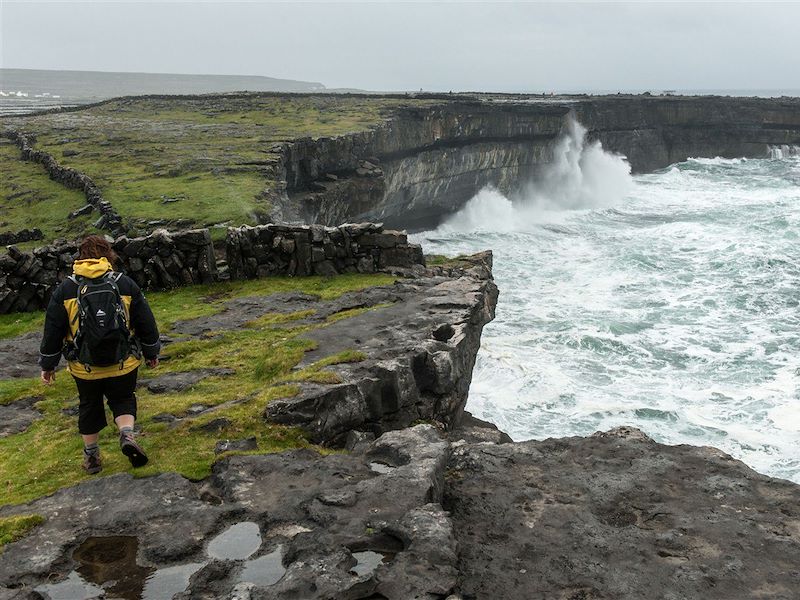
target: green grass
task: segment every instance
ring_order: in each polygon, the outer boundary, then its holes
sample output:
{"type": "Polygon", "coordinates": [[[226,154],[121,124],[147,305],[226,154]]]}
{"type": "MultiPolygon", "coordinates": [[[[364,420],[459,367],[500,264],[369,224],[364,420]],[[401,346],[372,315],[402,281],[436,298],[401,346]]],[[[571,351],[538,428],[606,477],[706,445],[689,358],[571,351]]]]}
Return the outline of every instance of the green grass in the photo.
{"type": "Polygon", "coordinates": [[[29,313],[12,313],[0,315],[0,339],[4,339],[14,337],[28,332],[42,329],[44,321],[44,312],[31,312],[29,313]]]}
{"type": "MultiPolygon", "coordinates": [[[[323,300],[333,299],[348,291],[353,291],[373,286],[390,284],[396,279],[387,275],[366,276],[359,274],[342,274],[333,278],[317,276],[301,277],[278,276],[252,280],[246,280],[185,287],[165,292],[151,292],[146,295],[156,317],[164,330],[170,329],[175,321],[216,314],[222,309],[226,301],[236,297],[255,296],[284,292],[297,292],[318,295],[323,300]]],[[[0,321],[0,338],[2,335],[2,321],[0,321]]]]}
{"type": "MultiPolygon", "coordinates": [[[[164,221],[164,226],[199,226],[255,224],[271,211],[270,198],[277,189],[281,158],[274,145],[301,137],[333,136],[365,130],[382,122],[402,105],[423,105],[429,101],[388,98],[360,98],[344,96],[281,97],[253,95],[227,98],[122,99],[75,112],[58,113],[8,120],[5,124],[36,136],[35,146],[52,154],[60,163],[88,174],[123,218],[134,225],[134,233],[143,233],[156,227],[150,221],[164,221]]],[[[18,160],[7,165],[15,173],[43,171],[39,165],[22,166],[18,160]]],[[[54,214],[54,228],[60,214],[54,214]]],[[[51,239],[52,228],[45,233],[51,239]]]]}
{"type": "MultiPolygon", "coordinates": [[[[215,366],[234,369],[233,376],[208,378],[181,393],[153,394],[142,388],[139,392],[139,423],[144,430],[141,440],[152,460],[148,466],[133,472],[127,460],[119,453],[116,436],[109,430],[102,432],[100,444],[104,462],[103,476],[130,471],[139,477],[172,470],[195,480],[207,476],[215,459],[214,447],[217,440],[256,437],[259,454],[310,445],[300,430],[264,423],[262,415],[270,400],[297,394],[299,381],[335,382],[336,374],[325,369],[331,365],[362,360],[366,357],[354,349],[326,357],[303,370],[296,368],[306,352],[316,345],[302,336],[313,328],[327,326],[329,321],[308,324],[309,310],[286,314],[269,314],[238,329],[173,343],[165,347],[163,364],[153,373],[143,369],[142,378],[215,366]],[[206,414],[186,419],[174,427],[152,419],[161,412],[183,417],[196,404],[219,408],[206,414]],[[196,428],[220,416],[231,421],[222,432],[209,432],[196,428]]],[[[78,396],[70,376],[61,370],[52,386],[44,387],[36,378],[0,381],[0,403],[31,395],[42,396],[36,407],[44,413],[27,431],[0,439],[0,495],[5,503],[21,503],[90,478],[81,471],[81,441],[76,430],[75,417],[64,416],[62,409],[76,405],[78,396]]],[[[264,295],[291,290],[317,294],[324,299],[333,299],[345,292],[393,282],[393,278],[381,275],[347,275],[339,277],[278,278],[181,288],[171,292],[157,292],[148,296],[162,331],[167,331],[177,319],[208,315],[223,310],[225,300],[240,296],[264,295]]]]}
{"type": "Polygon", "coordinates": [[[17,516],[7,517],[0,518],[0,552],[3,552],[3,546],[18,540],[28,533],[30,530],[44,522],[44,518],[39,515],[21,515],[17,516]]]}
{"type": "MultiPolygon", "coordinates": [[[[329,384],[341,383],[341,380],[337,374],[331,371],[324,370],[325,368],[334,365],[348,363],[356,363],[367,359],[367,355],[363,352],[350,349],[330,356],[314,363],[303,369],[295,371],[283,380],[285,382],[297,382],[302,381],[329,384]]],[[[379,308],[377,306],[372,309],[379,308]]]]}
{"type": "Polygon", "coordinates": [[[0,137],[0,221],[0,233],[15,232],[36,227],[42,230],[45,242],[28,242],[18,245],[22,248],[35,247],[58,237],[72,238],[97,231],[90,225],[99,215],[95,213],[72,220],[66,219],[69,213],[85,205],[86,201],[82,192],[69,189],[51,180],[40,165],[21,160],[19,149],[8,139],[0,137]]]}
{"type": "MultiPolygon", "coordinates": [[[[146,295],[163,332],[171,329],[175,321],[212,315],[222,310],[226,301],[236,297],[265,295],[274,293],[294,291],[318,295],[324,300],[330,300],[346,292],[377,285],[388,285],[395,279],[387,275],[366,276],[358,274],[344,274],[331,278],[318,276],[302,277],[275,277],[183,287],[168,291],[148,292],[146,295]]],[[[44,312],[0,314],[0,340],[43,329],[44,312]]],[[[331,320],[353,316],[361,309],[332,315],[331,320]]],[[[2,393],[2,382],[0,382],[0,393],[2,393]]]]}
{"type": "Polygon", "coordinates": [[[425,260],[427,267],[441,266],[447,268],[468,268],[474,266],[474,263],[468,259],[468,257],[461,255],[453,257],[449,257],[444,255],[430,254],[425,254],[425,260]]]}

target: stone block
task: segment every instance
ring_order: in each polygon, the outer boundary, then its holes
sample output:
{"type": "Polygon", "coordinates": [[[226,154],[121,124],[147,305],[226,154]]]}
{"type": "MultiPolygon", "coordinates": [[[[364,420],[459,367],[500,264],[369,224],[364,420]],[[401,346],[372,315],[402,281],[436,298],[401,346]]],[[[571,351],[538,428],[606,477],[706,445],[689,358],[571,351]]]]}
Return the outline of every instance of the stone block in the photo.
{"type": "Polygon", "coordinates": [[[358,243],[363,246],[371,246],[381,248],[393,248],[401,244],[407,244],[407,234],[395,231],[385,231],[381,233],[365,233],[358,238],[358,243]]]}
{"type": "Polygon", "coordinates": [[[379,262],[379,268],[396,267],[410,267],[420,264],[424,264],[424,258],[421,246],[414,244],[407,244],[394,248],[386,249],[381,252],[379,262]]]}
{"type": "Polygon", "coordinates": [[[311,248],[311,254],[312,262],[315,263],[320,262],[324,260],[328,257],[325,248],[315,246],[311,248]]]}
{"type": "Polygon", "coordinates": [[[326,260],[313,264],[313,270],[314,274],[325,276],[334,276],[338,274],[338,272],[333,262],[329,260],[326,260]]]}

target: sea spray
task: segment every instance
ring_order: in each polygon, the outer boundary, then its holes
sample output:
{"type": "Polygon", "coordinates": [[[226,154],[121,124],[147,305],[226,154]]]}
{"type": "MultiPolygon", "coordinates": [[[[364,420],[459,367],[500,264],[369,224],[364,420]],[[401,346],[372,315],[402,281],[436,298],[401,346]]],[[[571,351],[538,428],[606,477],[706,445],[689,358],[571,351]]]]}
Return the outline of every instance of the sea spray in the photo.
{"type": "Polygon", "coordinates": [[[800,146],[794,145],[770,145],[767,149],[770,158],[776,160],[782,160],[787,158],[800,156],[800,146]]]}
{"type": "Polygon", "coordinates": [[[567,121],[567,131],[561,137],[556,145],[553,162],[544,168],[541,179],[530,182],[519,202],[529,210],[546,210],[550,211],[603,208],[616,204],[628,194],[632,186],[631,167],[624,156],[606,152],[599,141],[588,141],[586,128],[573,118],[567,121]]]}
{"type": "Polygon", "coordinates": [[[524,185],[520,194],[510,199],[492,187],[484,188],[457,213],[449,218],[442,226],[442,231],[525,231],[536,225],[558,219],[558,213],[567,210],[584,210],[613,206],[622,200],[632,188],[631,168],[625,157],[605,151],[599,141],[588,141],[587,131],[575,118],[570,118],[554,149],[553,161],[544,167],[540,176],[524,185]]]}

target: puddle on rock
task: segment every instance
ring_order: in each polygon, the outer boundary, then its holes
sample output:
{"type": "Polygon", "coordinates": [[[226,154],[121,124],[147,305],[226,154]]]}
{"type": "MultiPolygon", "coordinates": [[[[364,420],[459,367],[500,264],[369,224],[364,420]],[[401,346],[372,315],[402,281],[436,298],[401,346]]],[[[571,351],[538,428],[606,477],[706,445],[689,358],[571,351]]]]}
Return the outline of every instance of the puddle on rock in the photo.
{"type": "Polygon", "coordinates": [[[239,582],[252,583],[258,586],[264,587],[273,585],[279,581],[285,573],[287,569],[282,565],[283,551],[283,546],[279,545],[274,551],[261,557],[250,560],[246,562],[239,578],[239,582]]]}
{"type": "Polygon", "coordinates": [[[69,575],[66,580],[55,584],[45,584],[34,588],[34,591],[51,600],[88,600],[100,597],[104,594],[104,589],[85,581],[77,572],[73,571],[69,575]]]}
{"type": "Polygon", "coordinates": [[[122,600],[162,600],[184,591],[188,585],[189,579],[203,564],[180,565],[157,570],[151,567],[141,567],[137,563],[138,538],[129,536],[89,537],[74,551],[73,558],[78,564],[76,570],[71,572],[65,581],[54,584],[45,584],[34,589],[52,600],[87,600],[101,597],[122,600]]]}
{"type": "Polygon", "coordinates": [[[350,569],[360,577],[370,575],[375,571],[380,564],[390,562],[394,557],[393,555],[370,551],[363,551],[359,552],[352,552],[352,556],[357,560],[357,564],[350,569]]]}
{"type": "Polygon", "coordinates": [[[79,565],[76,570],[86,581],[102,585],[109,596],[129,600],[138,600],[142,597],[145,581],[155,570],[154,568],[142,567],[136,563],[138,544],[138,538],[127,536],[114,536],[110,537],[90,537],[74,551],[73,558],[79,565]]]}
{"type": "Polygon", "coordinates": [[[395,467],[384,463],[378,462],[369,462],[369,468],[373,471],[377,473],[384,474],[390,473],[395,467]]]}
{"type": "Polygon", "coordinates": [[[208,545],[208,555],[214,558],[224,560],[240,560],[247,559],[260,548],[262,540],[258,524],[251,522],[241,522],[230,527],[225,531],[214,538],[208,545]]]}
{"type": "Polygon", "coordinates": [[[159,569],[146,580],[143,592],[142,600],[159,600],[170,599],[175,595],[184,591],[188,587],[191,576],[201,569],[207,563],[190,563],[159,569]]]}

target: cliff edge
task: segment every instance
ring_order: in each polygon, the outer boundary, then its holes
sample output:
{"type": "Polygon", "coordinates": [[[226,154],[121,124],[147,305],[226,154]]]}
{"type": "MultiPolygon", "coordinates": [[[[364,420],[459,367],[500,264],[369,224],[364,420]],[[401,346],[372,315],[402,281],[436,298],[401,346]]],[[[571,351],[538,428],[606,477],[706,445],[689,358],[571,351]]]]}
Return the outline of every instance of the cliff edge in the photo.
{"type": "MultiPolygon", "coordinates": [[[[297,370],[357,341],[365,351],[360,361],[334,363],[335,381],[314,380],[289,398],[271,400],[262,416],[267,422],[289,420],[320,442],[346,445],[347,453],[300,449],[263,454],[243,440],[220,440],[221,455],[206,478],[194,481],[172,472],[137,479],[125,473],[93,479],[23,504],[0,506],[0,521],[25,514],[38,516],[31,529],[0,553],[0,600],[53,598],[312,599],[612,599],[747,598],[794,599],[800,582],[800,485],[760,475],[716,449],[659,445],[636,429],[622,428],[592,436],[514,443],[495,427],[462,412],[483,325],[492,318],[496,299],[489,253],[441,266],[401,270],[406,279],[393,285],[369,288],[326,302],[300,293],[231,299],[223,312],[176,323],[173,335],[201,336],[242,325],[263,315],[292,314],[329,324],[303,331],[315,340],[297,370]]],[[[153,391],[190,385],[169,375],[145,383],[153,391]]],[[[210,432],[226,430],[219,416],[210,432]]]]}

